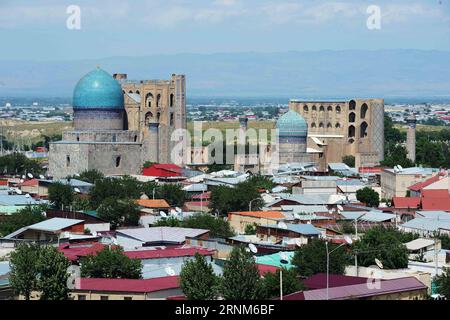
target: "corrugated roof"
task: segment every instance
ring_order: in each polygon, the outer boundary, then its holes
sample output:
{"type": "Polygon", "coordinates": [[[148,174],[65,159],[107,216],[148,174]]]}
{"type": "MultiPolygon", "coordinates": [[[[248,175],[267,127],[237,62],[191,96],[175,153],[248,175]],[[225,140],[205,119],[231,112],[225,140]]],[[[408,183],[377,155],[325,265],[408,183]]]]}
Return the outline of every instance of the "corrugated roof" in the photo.
{"type": "Polygon", "coordinates": [[[196,237],[208,232],[210,230],[202,229],[185,228],[171,227],[152,227],[150,228],[122,229],[115,230],[117,234],[129,237],[145,243],[150,242],[159,242],[164,241],[168,242],[181,243],[185,241],[186,237],[196,237]]]}
{"type": "Polygon", "coordinates": [[[22,233],[27,230],[35,230],[40,231],[55,232],[69,227],[81,223],[85,220],[70,219],[60,218],[53,218],[25,227],[21,228],[10,234],[4,237],[6,239],[10,239],[14,238],[22,233]]]}
{"type": "Polygon", "coordinates": [[[384,213],[380,211],[361,212],[355,211],[344,211],[340,213],[344,218],[345,219],[349,220],[353,220],[358,219],[359,221],[372,222],[381,222],[388,221],[394,219],[395,219],[396,215],[392,214],[384,213]]]}
{"type": "Polygon", "coordinates": [[[408,189],[413,191],[417,191],[417,192],[421,190],[425,187],[437,181],[439,181],[440,178],[439,175],[436,175],[422,182],[417,183],[409,187],[408,188],[408,189]]]}
{"type": "Polygon", "coordinates": [[[152,208],[170,208],[170,206],[167,202],[166,200],[162,199],[139,199],[141,200],[137,200],[138,205],[143,207],[152,208]]]}
{"type": "Polygon", "coordinates": [[[437,210],[450,211],[450,196],[446,196],[448,197],[426,197],[422,198],[422,209],[425,210],[437,210]]]}
{"type": "Polygon", "coordinates": [[[159,249],[143,250],[129,251],[125,251],[124,254],[130,258],[135,259],[152,259],[167,258],[182,257],[193,256],[197,253],[201,255],[213,255],[215,250],[209,250],[209,249],[189,247],[190,248],[175,248],[159,249]]]}
{"type": "MultiPolygon", "coordinates": [[[[305,235],[319,235],[320,231],[311,224],[288,224],[290,223],[286,224],[287,228],[287,230],[300,234],[305,235]]],[[[286,229],[281,228],[276,224],[272,225],[262,225],[262,227],[281,230],[286,230],[286,229]]]]}
{"type": "MultiPolygon", "coordinates": [[[[418,290],[426,290],[428,287],[414,277],[407,277],[405,278],[395,279],[380,281],[380,286],[369,286],[365,283],[339,287],[329,288],[329,300],[340,300],[357,299],[375,296],[397,293],[418,290]]],[[[321,289],[303,291],[304,300],[327,300],[327,288],[321,289]]],[[[285,300],[298,300],[294,297],[300,293],[295,293],[290,295],[285,296],[285,300]]]]}
{"type": "Polygon", "coordinates": [[[31,205],[35,205],[39,203],[34,199],[28,196],[24,195],[0,195],[0,205],[9,206],[20,206],[31,205]]]}
{"type": "Polygon", "coordinates": [[[393,207],[397,209],[418,208],[420,204],[420,198],[418,197],[393,197],[393,207]]]}
{"type": "MultiPolygon", "coordinates": [[[[367,283],[368,278],[341,275],[329,274],[329,288],[336,287],[351,285],[367,283]]],[[[320,273],[313,275],[303,281],[304,285],[309,289],[321,289],[327,287],[327,273],[320,273]]]]}
{"type": "Polygon", "coordinates": [[[243,211],[241,212],[230,212],[229,215],[234,215],[249,216],[259,218],[279,219],[284,219],[285,215],[281,212],[277,211],[243,211]]]}
{"type": "Polygon", "coordinates": [[[413,251],[422,249],[432,245],[434,245],[435,241],[433,239],[429,239],[419,238],[406,243],[405,244],[406,248],[409,250],[413,251]]]}
{"type": "Polygon", "coordinates": [[[146,293],[177,288],[179,287],[178,276],[168,277],[164,277],[148,279],[117,279],[95,278],[80,278],[76,283],[76,289],[90,291],[102,291],[125,292],[146,293]]]}
{"type": "Polygon", "coordinates": [[[282,264],[281,261],[281,257],[280,252],[268,255],[258,256],[256,258],[256,263],[259,264],[274,266],[278,268],[282,267],[288,269],[292,268],[293,266],[291,263],[292,259],[294,255],[294,252],[290,251],[285,251],[284,253],[288,258],[288,263],[286,264],[282,264]]]}

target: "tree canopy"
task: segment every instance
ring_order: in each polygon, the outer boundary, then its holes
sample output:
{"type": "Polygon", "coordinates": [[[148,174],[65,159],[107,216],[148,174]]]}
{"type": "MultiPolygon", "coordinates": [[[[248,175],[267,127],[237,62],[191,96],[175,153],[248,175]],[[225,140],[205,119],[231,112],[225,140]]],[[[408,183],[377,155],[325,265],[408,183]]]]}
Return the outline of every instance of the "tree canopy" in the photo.
{"type": "Polygon", "coordinates": [[[440,275],[436,277],[436,284],[438,288],[437,290],[439,294],[443,295],[446,299],[450,299],[450,268],[444,268],[443,273],[440,275]]]}
{"type": "Polygon", "coordinates": [[[217,186],[213,188],[211,193],[210,208],[222,215],[226,215],[230,212],[237,211],[248,211],[250,202],[252,200],[251,207],[252,210],[260,210],[263,205],[263,201],[259,192],[258,186],[249,181],[245,181],[240,183],[239,183],[233,187],[223,186],[217,186]]]}
{"type": "Polygon", "coordinates": [[[97,210],[98,217],[106,220],[111,223],[111,227],[114,229],[120,226],[137,226],[139,222],[140,216],[139,210],[137,205],[134,200],[126,199],[106,198],[100,205],[97,210]]]}
{"type": "Polygon", "coordinates": [[[375,264],[375,258],[379,259],[383,264],[384,268],[389,269],[408,268],[408,252],[405,245],[403,243],[410,241],[415,236],[413,235],[403,233],[392,227],[377,226],[370,229],[354,244],[353,249],[357,254],[359,266],[360,265],[368,267],[375,264]]]}
{"type": "Polygon", "coordinates": [[[356,195],[357,200],[361,202],[366,204],[366,206],[373,207],[378,207],[380,202],[380,198],[378,193],[371,188],[369,187],[364,187],[364,188],[357,190],[356,195]]]}
{"type": "Polygon", "coordinates": [[[227,300],[248,300],[257,299],[260,283],[260,279],[259,272],[255,263],[255,261],[251,253],[246,251],[244,246],[235,246],[232,251],[229,258],[225,263],[223,269],[223,274],[221,284],[221,290],[223,297],[227,300]]]}
{"type": "Polygon", "coordinates": [[[219,288],[219,278],[215,275],[211,264],[206,261],[205,257],[197,253],[196,252],[194,259],[186,261],[183,265],[180,275],[180,286],[183,292],[189,300],[210,300],[217,297],[219,288]]]}
{"type": "Polygon", "coordinates": [[[44,169],[42,165],[38,161],[27,158],[24,154],[20,153],[13,153],[0,157],[0,172],[4,174],[13,175],[26,175],[28,172],[34,175],[38,175],[44,173],[44,169]]]}
{"type": "MultiPolygon", "coordinates": [[[[325,273],[327,264],[327,253],[325,240],[313,239],[305,245],[297,249],[292,260],[292,264],[296,267],[298,274],[303,277],[307,277],[319,273],[325,273]]],[[[336,250],[330,254],[329,269],[330,274],[344,274],[345,268],[349,263],[349,256],[343,246],[337,249],[337,245],[328,243],[329,251],[336,250]]]]}
{"type": "Polygon", "coordinates": [[[106,247],[95,255],[89,255],[81,259],[81,276],[91,278],[114,278],[137,279],[141,278],[141,261],[136,259],[132,259],[123,254],[123,249],[119,247],[112,248],[106,247]]]}
{"type": "Polygon", "coordinates": [[[71,186],[68,184],[64,184],[59,182],[55,182],[50,184],[48,188],[48,194],[49,200],[53,205],[56,209],[60,210],[71,205],[73,200],[73,192],[71,186]]]}
{"type": "MultiPolygon", "coordinates": [[[[274,273],[270,273],[272,272],[265,273],[263,278],[261,281],[260,298],[265,299],[271,299],[276,298],[280,296],[280,270],[278,270],[274,273]]],[[[295,269],[287,269],[283,268],[282,273],[283,295],[294,293],[304,289],[303,283],[301,282],[295,269]]]]}
{"type": "Polygon", "coordinates": [[[5,236],[19,229],[45,220],[45,216],[43,214],[47,209],[47,205],[38,205],[34,206],[28,206],[6,217],[0,221],[0,236],[5,236]]]}

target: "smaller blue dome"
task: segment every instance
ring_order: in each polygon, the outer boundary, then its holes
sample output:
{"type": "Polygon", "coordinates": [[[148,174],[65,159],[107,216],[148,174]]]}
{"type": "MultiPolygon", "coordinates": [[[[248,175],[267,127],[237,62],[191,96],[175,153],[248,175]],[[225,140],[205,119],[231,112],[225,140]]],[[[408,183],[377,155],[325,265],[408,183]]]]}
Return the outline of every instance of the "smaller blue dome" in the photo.
{"type": "Polygon", "coordinates": [[[73,99],[73,109],[124,109],[124,100],[122,88],[118,81],[113,78],[109,73],[99,68],[97,68],[86,75],[78,82],[74,90],[73,99]]]}
{"type": "Polygon", "coordinates": [[[307,135],[308,126],[306,120],[298,113],[292,110],[290,110],[279,118],[276,124],[276,128],[279,130],[279,136],[297,136],[306,137],[307,135]]]}

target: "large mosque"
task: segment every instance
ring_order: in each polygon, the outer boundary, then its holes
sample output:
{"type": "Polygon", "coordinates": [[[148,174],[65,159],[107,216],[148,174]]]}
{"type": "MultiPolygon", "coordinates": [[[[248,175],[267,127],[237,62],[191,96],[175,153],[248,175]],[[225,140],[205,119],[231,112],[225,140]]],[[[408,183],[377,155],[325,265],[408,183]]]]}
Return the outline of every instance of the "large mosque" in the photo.
{"type": "MultiPolygon", "coordinates": [[[[118,75],[112,76],[100,68],[96,68],[83,77],[76,85],[73,96],[74,126],[73,130],[64,132],[62,140],[50,144],[49,157],[49,170],[48,175],[55,178],[61,178],[88,170],[95,169],[100,171],[107,175],[139,174],[145,161],[160,162],[171,162],[172,145],[183,140],[181,136],[179,141],[171,142],[170,135],[174,130],[186,128],[185,105],[185,90],[184,75],[173,75],[170,80],[126,81],[126,75],[118,75]],[[156,103],[152,103],[155,96],[156,103]]],[[[183,159],[183,154],[179,154],[180,158],[183,159]]],[[[185,149],[179,148],[181,153],[185,149]]]]}

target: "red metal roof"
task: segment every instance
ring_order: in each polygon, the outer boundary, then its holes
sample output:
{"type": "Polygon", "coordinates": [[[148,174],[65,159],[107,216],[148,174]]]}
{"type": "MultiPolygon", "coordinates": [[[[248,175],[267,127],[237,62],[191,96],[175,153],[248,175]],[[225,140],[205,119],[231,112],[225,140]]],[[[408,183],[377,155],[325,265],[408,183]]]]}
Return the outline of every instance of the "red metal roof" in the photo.
{"type": "Polygon", "coordinates": [[[450,211],[450,196],[446,196],[448,197],[426,197],[422,198],[422,210],[429,211],[450,211]]]}
{"type": "MultiPolygon", "coordinates": [[[[329,288],[329,300],[340,300],[357,299],[389,294],[420,290],[426,290],[428,287],[414,277],[407,277],[396,279],[384,280],[380,282],[379,286],[369,286],[365,283],[343,286],[329,288]]],[[[284,300],[325,300],[327,297],[326,292],[326,288],[318,289],[298,292],[284,296],[284,300]]]]}
{"type": "Polygon", "coordinates": [[[192,196],[192,199],[209,199],[211,196],[211,192],[206,192],[204,193],[203,193],[192,196]]]}
{"type": "Polygon", "coordinates": [[[118,279],[96,278],[81,278],[76,281],[76,289],[89,291],[124,292],[143,293],[156,292],[158,291],[179,288],[178,276],[167,276],[169,277],[164,277],[148,279],[118,279]]]}
{"type": "Polygon", "coordinates": [[[151,166],[143,169],[143,175],[147,176],[166,177],[178,177],[182,175],[182,168],[174,164],[155,164],[151,166]]]}
{"type": "Polygon", "coordinates": [[[214,250],[210,250],[201,248],[196,248],[193,247],[189,248],[177,248],[161,249],[147,250],[129,251],[125,251],[124,254],[130,258],[135,259],[148,259],[169,258],[177,257],[194,256],[196,252],[202,255],[206,255],[211,256],[214,254],[214,250]]]}
{"type": "Polygon", "coordinates": [[[406,209],[410,208],[415,209],[419,207],[420,203],[420,198],[418,197],[393,197],[393,204],[394,208],[399,209],[406,209]]]}
{"type": "Polygon", "coordinates": [[[65,257],[71,261],[78,261],[82,257],[89,255],[94,255],[105,247],[105,245],[98,243],[82,243],[78,244],[64,244],[59,246],[59,251],[63,253],[65,257]]]}
{"type": "MultiPolygon", "coordinates": [[[[329,287],[335,287],[358,284],[367,283],[367,278],[361,277],[357,277],[341,275],[329,274],[329,287]]],[[[326,288],[326,273],[318,273],[304,280],[304,285],[310,289],[317,289],[326,288]]]]}
{"type": "Polygon", "coordinates": [[[437,189],[431,190],[423,189],[421,193],[422,198],[442,198],[449,197],[450,195],[450,190],[446,189],[437,189]]]}
{"type": "Polygon", "coordinates": [[[21,186],[38,186],[39,182],[39,180],[37,179],[30,179],[32,180],[27,180],[22,183],[21,182],[21,186]]]}
{"type": "Polygon", "coordinates": [[[407,188],[410,190],[419,192],[420,191],[425,187],[439,180],[440,179],[440,175],[438,174],[422,182],[417,183],[407,188]]]}

